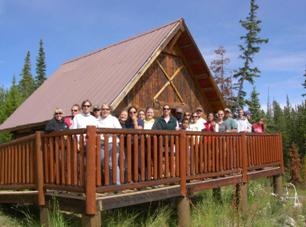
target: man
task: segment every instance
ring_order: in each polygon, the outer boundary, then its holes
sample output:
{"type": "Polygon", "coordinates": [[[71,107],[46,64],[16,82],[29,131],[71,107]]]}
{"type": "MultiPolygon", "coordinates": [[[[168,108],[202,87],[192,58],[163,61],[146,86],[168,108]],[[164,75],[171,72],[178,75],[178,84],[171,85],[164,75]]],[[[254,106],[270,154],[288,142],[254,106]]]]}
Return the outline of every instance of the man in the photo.
{"type": "Polygon", "coordinates": [[[229,108],[225,108],[224,111],[225,117],[224,124],[225,122],[227,132],[237,132],[237,122],[232,118],[231,114],[231,110],[229,108]]]}
{"type": "Polygon", "coordinates": [[[152,128],[152,130],[179,130],[179,127],[177,119],[175,117],[171,116],[171,110],[169,105],[167,104],[166,103],[163,107],[163,111],[162,116],[161,116],[157,119],[156,120],[152,128]]]}
{"type": "Polygon", "coordinates": [[[175,114],[175,118],[176,118],[179,124],[180,127],[183,119],[183,109],[179,107],[177,108],[176,109],[175,114]]]}
{"type": "Polygon", "coordinates": [[[198,116],[198,121],[197,121],[200,126],[201,130],[204,129],[206,121],[204,117],[205,117],[204,115],[204,111],[202,107],[200,106],[196,108],[196,112],[198,116]]]}
{"type": "Polygon", "coordinates": [[[243,109],[240,109],[239,112],[238,118],[236,120],[238,126],[237,129],[238,132],[251,132],[252,130],[252,126],[249,122],[247,118],[244,113],[243,109]]]}
{"type": "Polygon", "coordinates": [[[55,131],[59,131],[63,130],[68,129],[68,127],[65,123],[63,117],[63,110],[60,108],[56,108],[54,112],[54,116],[47,124],[45,128],[45,131],[50,132],[55,131]]]}
{"type": "Polygon", "coordinates": [[[99,121],[101,118],[101,110],[99,106],[98,105],[94,105],[96,106],[93,106],[93,110],[92,115],[99,121]]]}
{"type": "Polygon", "coordinates": [[[72,129],[86,128],[88,126],[98,126],[98,122],[96,118],[95,117],[91,115],[91,109],[92,103],[88,100],[84,100],[86,101],[83,101],[81,106],[82,108],[82,112],[74,116],[73,120],[72,129]]]}
{"type": "MultiPolygon", "coordinates": [[[[102,168],[104,167],[105,147],[105,143],[108,143],[108,145],[109,163],[108,163],[110,170],[110,178],[112,181],[112,175],[113,163],[112,159],[113,155],[112,156],[113,150],[113,146],[116,146],[116,164],[117,162],[116,169],[116,182],[112,182],[118,185],[120,185],[120,177],[119,158],[120,150],[118,142],[120,142],[118,140],[114,141],[112,135],[109,135],[108,140],[109,141],[105,141],[103,135],[101,135],[101,156],[102,168]]],[[[119,121],[116,117],[111,115],[111,109],[110,105],[106,104],[102,104],[101,108],[101,112],[102,112],[100,120],[98,122],[98,127],[103,128],[122,128],[121,125],[119,121]]]]}

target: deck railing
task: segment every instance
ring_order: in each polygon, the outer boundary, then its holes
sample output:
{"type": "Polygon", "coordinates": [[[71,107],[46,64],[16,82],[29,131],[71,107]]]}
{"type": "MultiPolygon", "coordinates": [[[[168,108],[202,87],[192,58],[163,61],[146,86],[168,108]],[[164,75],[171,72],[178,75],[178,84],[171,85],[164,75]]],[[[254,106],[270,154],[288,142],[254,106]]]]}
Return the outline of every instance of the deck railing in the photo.
{"type": "Polygon", "coordinates": [[[248,171],[266,167],[280,167],[283,172],[282,146],[280,134],[222,133],[205,133],[199,132],[177,131],[132,130],[124,129],[97,129],[93,126],[86,129],[81,129],[50,133],[40,133],[22,138],[0,146],[0,189],[12,189],[19,188],[36,189],[40,192],[38,200],[40,205],[44,205],[44,191],[51,189],[86,193],[86,214],[92,214],[96,213],[96,192],[103,192],[118,191],[131,188],[143,188],[154,186],[172,184],[179,184],[181,195],[187,195],[187,182],[208,178],[216,178],[231,175],[241,175],[241,182],[248,182],[248,171]]]}

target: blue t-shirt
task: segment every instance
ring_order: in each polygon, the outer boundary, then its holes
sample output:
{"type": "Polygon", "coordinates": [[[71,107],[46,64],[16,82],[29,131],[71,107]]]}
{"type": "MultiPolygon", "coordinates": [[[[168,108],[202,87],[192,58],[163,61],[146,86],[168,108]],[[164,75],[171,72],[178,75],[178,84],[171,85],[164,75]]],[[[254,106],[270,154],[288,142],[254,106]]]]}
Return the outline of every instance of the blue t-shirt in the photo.
{"type": "MultiPolygon", "coordinates": [[[[126,128],[135,128],[133,121],[130,119],[128,119],[125,124],[126,128]]],[[[143,120],[138,118],[137,121],[138,126],[142,126],[140,127],[144,128],[144,121],[143,120]]]]}

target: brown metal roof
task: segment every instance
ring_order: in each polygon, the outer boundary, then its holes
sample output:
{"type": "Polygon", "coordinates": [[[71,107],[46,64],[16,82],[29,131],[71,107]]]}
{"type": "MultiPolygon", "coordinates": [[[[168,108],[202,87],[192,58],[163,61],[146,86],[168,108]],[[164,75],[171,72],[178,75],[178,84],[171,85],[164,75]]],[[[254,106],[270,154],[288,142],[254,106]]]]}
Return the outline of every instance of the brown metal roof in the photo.
{"type": "MultiPolygon", "coordinates": [[[[114,108],[117,102],[122,100],[127,93],[130,86],[126,86],[134,83],[142,76],[143,72],[152,61],[152,56],[156,56],[175,34],[179,30],[186,26],[182,19],[137,36],[94,52],[72,60],[65,63],[51,76],[0,126],[0,131],[7,130],[15,130],[38,123],[43,122],[50,119],[55,108],[60,106],[68,115],[72,104],[81,102],[86,99],[90,99],[93,104],[111,103],[114,108]]],[[[195,44],[188,31],[189,40],[194,46],[195,44]]],[[[203,59],[202,61],[202,67],[207,67],[203,59]]],[[[204,70],[209,72],[208,68],[204,70]]]]}

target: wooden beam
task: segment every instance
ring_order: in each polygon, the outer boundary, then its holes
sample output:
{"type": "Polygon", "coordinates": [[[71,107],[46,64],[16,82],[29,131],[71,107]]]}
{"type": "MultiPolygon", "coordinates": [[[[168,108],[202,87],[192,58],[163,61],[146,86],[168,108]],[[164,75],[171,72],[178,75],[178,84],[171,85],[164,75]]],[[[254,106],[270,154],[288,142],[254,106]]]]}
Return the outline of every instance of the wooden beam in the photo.
{"type": "Polygon", "coordinates": [[[176,186],[169,186],[164,188],[160,188],[142,191],[133,192],[125,194],[118,194],[110,196],[104,197],[98,197],[97,199],[99,203],[99,206],[101,210],[107,210],[122,207],[139,204],[149,202],[167,199],[176,197],[180,196],[180,189],[179,185],[174,185],[176,186]]]}

